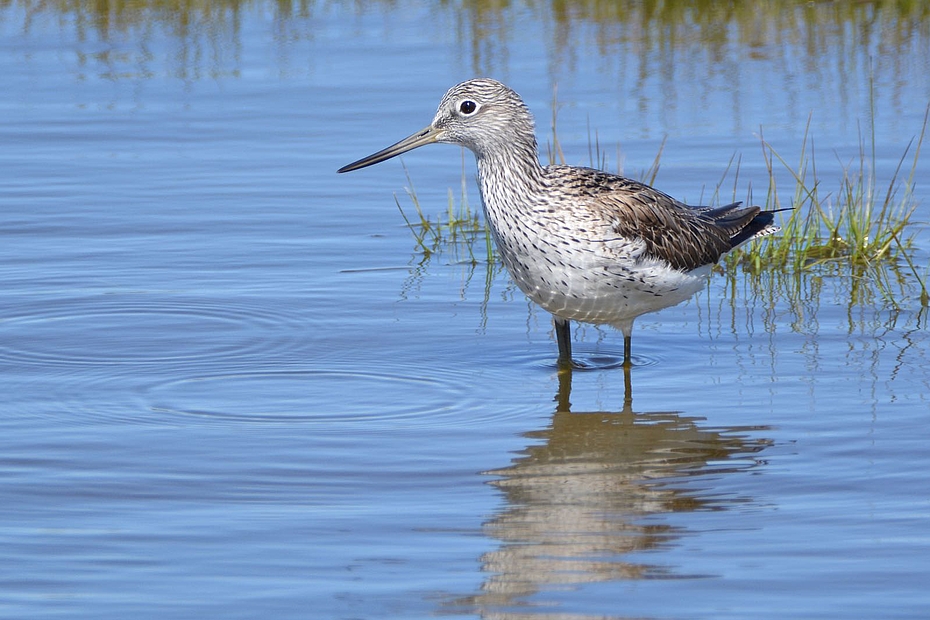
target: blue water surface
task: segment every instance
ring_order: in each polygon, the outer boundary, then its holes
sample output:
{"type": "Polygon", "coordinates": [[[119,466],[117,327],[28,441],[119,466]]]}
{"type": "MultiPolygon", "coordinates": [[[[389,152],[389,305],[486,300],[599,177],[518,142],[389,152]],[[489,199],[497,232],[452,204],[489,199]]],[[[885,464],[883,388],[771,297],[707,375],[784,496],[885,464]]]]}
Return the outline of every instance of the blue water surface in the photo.
{"type": "MultiPolygon", "coordinates": [[[[637,4],[618,14],[586,7],[380,4],[244,2],[181,8],[150,3],[116,8],[22,2],[0,7],[0,403],[0,618],[423,618],[444,615],[490,618],[923,618],[929,612],[930,495],[926,479],[930,341],[915,272],[927,280],[927,163],[914,170],[914,264],[889,273],[893,304],[866,275],[717,275],[692,302],[638,319],[633,336],[635,366],[626,384],[619,332],[576,326],[575,354],[589,369],[559,375],[549,316],[532,307],[479,245],[423,255],[397,207],[416,218],[410,187],[433,222],[462,204],[463,154],[438,145],[347,176],[334,171],[427,125],[443,92],[459,80],[486,73],[513,85],[536,113],[543,160],[554,151],[553,111],[565,160],[638,175],[662,152],[656,186],[684,200],[770,200],[762,138],[775,147],[779,205],[791,205],[802,148],[813,149],[825,204],[839,209],[843,177],[864,159],[884,193],[911,138],[919,135],[930,96],[927,15],[897,14],[884,4],[780,8],[751,20],[738,2],[732,15],[654,14],[637,4]]],[[[466,153],[464,201],[479,210],[470,154],[466,153]]],[[[914,142],[899,178],[911,175],[914,142]]]]}

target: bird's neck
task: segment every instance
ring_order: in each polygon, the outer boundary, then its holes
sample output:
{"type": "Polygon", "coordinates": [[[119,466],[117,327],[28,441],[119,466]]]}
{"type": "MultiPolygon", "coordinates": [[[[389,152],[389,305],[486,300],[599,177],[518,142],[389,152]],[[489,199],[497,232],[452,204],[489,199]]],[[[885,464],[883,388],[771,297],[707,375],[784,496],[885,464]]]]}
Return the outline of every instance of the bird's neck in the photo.
{"type": "Polygon", "coordinates": [[[483,200],[492,224],[500,217],[502,211],[521,212],[532,210],[533,197],[539,195],[544,185],[544,171],[538,160],[535,138],[525,139],[509,142],[505,148],[496,149],[477,154],[478,176],[483,200]]]}

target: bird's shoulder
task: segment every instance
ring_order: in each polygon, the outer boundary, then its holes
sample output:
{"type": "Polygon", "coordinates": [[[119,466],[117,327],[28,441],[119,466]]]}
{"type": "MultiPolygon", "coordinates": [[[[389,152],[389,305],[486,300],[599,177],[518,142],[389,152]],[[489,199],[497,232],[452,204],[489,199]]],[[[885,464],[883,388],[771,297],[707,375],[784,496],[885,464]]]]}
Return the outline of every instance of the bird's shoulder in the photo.
{"type": "Polygon", "coordinates": [[[544,167],[551,189],[585,198],[600,203],[606,208],[635,208],[639,205],[654,205],[659,207],[687,213],[690,209],[687,205],[660,191],[644,183],[619,175],[591,168],[562,165],[552,165],[544,167]]]}

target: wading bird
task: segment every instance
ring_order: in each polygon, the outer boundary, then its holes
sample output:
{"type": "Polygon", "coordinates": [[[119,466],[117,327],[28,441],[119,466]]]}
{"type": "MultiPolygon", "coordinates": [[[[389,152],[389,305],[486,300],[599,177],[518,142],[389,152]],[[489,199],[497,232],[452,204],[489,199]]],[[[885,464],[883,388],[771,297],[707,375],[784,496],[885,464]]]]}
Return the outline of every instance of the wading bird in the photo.
{"type": "Polygon", "coordinates": [[[475,153],[484,212],[501,257],[516,285],[532,300],[553,315],[561,365],[571,365],[570,321],[613,325],[624,335],[624,367],[631,366],[631,331],[635,318],[683,302],[703,287],[705,277],[723,254],[747,241],[777,231],[772,212],[736,203],[718,207],[689,206],[641,182],[589,168],[560,165],[543,166],[539,164],[533,117],[518,93],[493,79],[473,79],[454,86],[443,97],[433,120],[426,128],[378,152],[340,168],[340,173],[366,167],[431,143],[450,143],[465,147],[475,153]]]}

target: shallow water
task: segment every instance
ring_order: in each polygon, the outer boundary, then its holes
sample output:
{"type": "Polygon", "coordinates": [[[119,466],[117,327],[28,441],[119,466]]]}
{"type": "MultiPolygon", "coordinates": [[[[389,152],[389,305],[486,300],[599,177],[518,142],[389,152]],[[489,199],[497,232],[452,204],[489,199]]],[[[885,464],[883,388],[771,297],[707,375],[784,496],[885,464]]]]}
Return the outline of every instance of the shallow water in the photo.
{"type": "MultiPolygon", "coordinates": [[[[823,191],[834,192],[874,119],[877,177],[886,186],[930,101],[928,16],[880,5],[788,7],[760,15],[738,3],[731,14],[638,4],[618,13],[596,4],[560,12],[544,6],[523,7],[231,3],[177,10],[153,2],[99,13],[82,6],[21,3],[0,7],[0,69],[6,88],[0,103],[0,444],[0,618],[143,617],[417,618],[444,615],[503,618],[769,618],[926,617],[930,492],[926,482],[930,339],[909,270],[902,268],[898,310],[859,279],[818,275],[715,278],[692,302],[637,320],[633,338],[636,365],[627,381],[618,365],[623,339],[611,329],[575,328],[576,354],[590,368],[559,376],[549,317],[532,307],[499,270],[450,251],[422,257],[391,196],[412,213],[403,169],[397,160],[345,176],[333,171],[426,125],[446,87],[483,72],[512,83],[535,111],[544,159],[557,83],[559,140],[569,163],[587,164],[594,131],[612,169],[644,170],[666,139],[657,186],[691,202],[709,198],[735,152],[742,160],[720,192],[764,197],[767,181],[758,128],[790,164],[798,161],[808,117],[823,191]]],[[[436,146],[403,157],[422,205],[435,219],[461,194],[462,159],[457,149],[436,146]]],[[[926,163],[916,172],[918,273],[928,265],[926,163]]],[[[791,201],[791,174],[779,169],[781,201],[791,201]]],[[[477,191],[470,180],[467,201],[477,208],[477,191]]]]}

